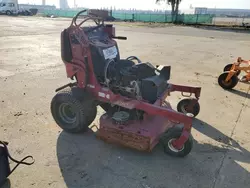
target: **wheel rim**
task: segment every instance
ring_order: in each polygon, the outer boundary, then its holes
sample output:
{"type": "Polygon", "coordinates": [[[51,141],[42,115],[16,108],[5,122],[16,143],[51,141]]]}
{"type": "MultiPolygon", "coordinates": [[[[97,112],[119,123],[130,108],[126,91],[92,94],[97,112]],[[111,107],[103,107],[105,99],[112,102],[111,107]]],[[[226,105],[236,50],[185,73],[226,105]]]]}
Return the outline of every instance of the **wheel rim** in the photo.
{"type": "Polygon", "coordinates": [[[64,122],[70,124],[74,123],[76,120],[76,113],[74,109],[73,110],[72,106],[66,103],[62,103],[59,107],[59,115],[64,122]]]}
{"type": "Polygon", "coordinates": [[[182,111],[185,115],[187,113],[187,109],[186,111],[187,105],[182,105],[181,108],[182,111]]]}
{"type": "Polygon", "coordinates": [[[182,104],[181,109],[184,114],[192,113],[194,113],[188,110],[188,105],[186,104],[184,105],[183,106],[182,104]]]}
{"type": "Polygon", "coordinates": [[[173,141],[177,139],[172,138],[174,139],[170,139],[168,142],[168,148],[172,151],[177,153],[182,151],[183,149],[184,151],[184,144],[183,147],[180,149],[176,149],[172,144],[173,141]]]}
{"type": "Polygon", "coordinates": [[[226,80],[222,80],[222,84],[226,86],[230,86],[232,83],[232,79],[231,79],[227,82],[226,80]]]}

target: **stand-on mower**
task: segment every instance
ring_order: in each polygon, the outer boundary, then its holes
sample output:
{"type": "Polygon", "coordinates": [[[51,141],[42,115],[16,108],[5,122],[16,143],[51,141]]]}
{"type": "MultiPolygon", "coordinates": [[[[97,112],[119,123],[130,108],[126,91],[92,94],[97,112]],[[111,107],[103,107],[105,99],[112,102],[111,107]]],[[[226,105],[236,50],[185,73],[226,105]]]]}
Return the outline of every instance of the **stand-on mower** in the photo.
{"type": "Polygon", "coordinates": [[[97,16],[85,16],[83,21],[77,24],[77,17],[87,10],[83,10],[74,17],[70,26],[61,32],[61,51],[62,59],[66,67],[67,77],[77,81],[61,87],[56,90],[57,93],[52,100],[51,105],[51,110],[53,118],[60,127],[67,132],[74,133],[87,131],[90,125],[95,119],[97,112],[97,106],[102,107],[105,112],[99,119],[100,124],[96,133],[97,137],[110,143],[118,144],[142,151],[151,151],[161,141],[165,152],[173,156],[184,157],[191,151],[193,144],[191,133],[192,123],[193,117],[198,115],[200,108],[198,101],[200,96],[201,88],[176,85],[168,83],[170,76],[170,66],[154,66],[149,63],[143,63],[135,56],[128,57],[127,59],[120,59],[119,50],[115,39],[119,39],[126,40],[126,37],[119,37],[115,36],[115,28],[109,24],[104,24],[104,20],[97,16]],[[170,105],[165,99],[170,93],[175,91],[183,92],[181,94],[187,93],[186,98],[179,102],[177,108],[178,112],[172,109],[170,105]],[[89,20],[93,21],[96,25],[82,28],[82,24],[89,20]],[[195,97],[190,98],[194,93],[195,97]]]}
{"type": "Polygon", "coordinates": [[[232,89],[237,85],[239,81],[244,82],[249,82],[250,80],[250,60],[244,60],[240,57],[238,57],[237,62],[232,63],[234,64],[229,64],[224,67],[224,71],[218,78],[218,84],[223,88],[229,90],[227,89],[232,89]],[[240,75],[241,71],[244,71],[246,74],[239,79],[238,76],[240,75]]]}

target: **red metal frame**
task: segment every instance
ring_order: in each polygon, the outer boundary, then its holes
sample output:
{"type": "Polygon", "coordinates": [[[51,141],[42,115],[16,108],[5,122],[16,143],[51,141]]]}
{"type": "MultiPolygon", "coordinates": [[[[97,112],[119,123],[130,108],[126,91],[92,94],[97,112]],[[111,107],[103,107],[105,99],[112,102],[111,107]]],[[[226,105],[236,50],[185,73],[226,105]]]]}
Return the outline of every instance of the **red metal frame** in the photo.
{"type": "MultiPolygon", "coordinates": [[[[163,106],[163,102],[168,95],[172,92],[177,91],[182,92],[186,92],[195,95],[197,101],[199,100],[201,89],[200,87],[192,87],[179,85],[169,84],[169,88],[165,92],[154,104],[151,104],[146,102],[128,98],[123,96],[114,94],[110,89],[101,86],[97,81],[95,77],[89,46],[90,41],[88,41],[88,38],[84,32],[81,28],[77,26],[71,25],[68,29],[70,35],[74,35],[79,39],[80,44],[73,44],[71,41],[72,52],[73,58],[72,62],[64,62],[66,67],[67,76],[70,78],[76,77],[77,81],[77,86],[80,88],[86,88],[96,99],[100,101],[117,105],[124,107],[128,109],[136,109],[145,111],[147,114],[151,115],[162,116],[167,117],[170,121],[175,122],[183,123],[184,127],[182,134],[179,139],[175,140],[172,144],[178,149],[180,149],[189,137],[192,124],[192,118],[184,114],[174,111],[171,107],[167,108],[163,106]],[[86,72],[88,72],[88,81],[85,80],[86,72]]],[[[105,31],[110,35],[110,40],[108,46],[112,46],[117,43],[112,38],[115,33],[115,28],[109,25],[105,31]]]]}

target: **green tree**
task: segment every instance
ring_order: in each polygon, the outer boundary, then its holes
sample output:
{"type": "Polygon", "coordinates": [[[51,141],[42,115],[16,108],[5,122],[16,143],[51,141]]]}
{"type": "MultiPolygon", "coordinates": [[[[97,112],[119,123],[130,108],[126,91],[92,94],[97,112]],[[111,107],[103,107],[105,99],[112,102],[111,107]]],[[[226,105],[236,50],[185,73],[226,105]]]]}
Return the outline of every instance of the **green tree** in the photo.
{"type": "Polygon", "coordinates": [[[177,21],[177,18],[179,10],[179,5],[181,2],[181,0],[156,0],[156,3],[163,1],[166,1],[167,4],[171,5],[171,9],[172,21],[175,22],[177,21]]]}

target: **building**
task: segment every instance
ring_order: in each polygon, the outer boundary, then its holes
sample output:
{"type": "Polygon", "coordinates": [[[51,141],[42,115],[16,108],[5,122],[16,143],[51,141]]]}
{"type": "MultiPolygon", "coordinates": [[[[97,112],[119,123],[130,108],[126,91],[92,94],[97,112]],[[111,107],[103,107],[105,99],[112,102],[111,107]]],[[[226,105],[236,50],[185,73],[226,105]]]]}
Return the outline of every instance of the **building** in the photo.
{"type": "Polygon", "coordinates": [[[196,7],[194,13],[197,14],[209,14],[207,13],[208,9],[209,8],[201,7],[196,7]]]}
{"type": "Polygon", "coordinates": [[[195,14],[212,14],[217,16],[221,16],[226,17],[224,16],[231,17],[250,17],[250,9],[229,9],[213,8],[197,7],[195,9],[195,14]]]}
{"type": "Polygon", "coordinates": [[[69,9],[69,6],[67,0],[60,0],[60,9],[69,9]]]}

